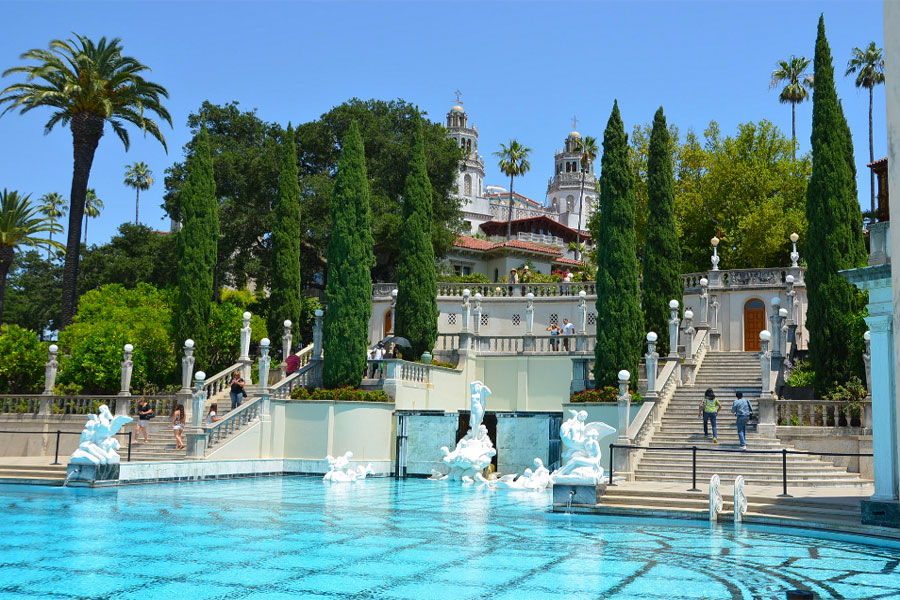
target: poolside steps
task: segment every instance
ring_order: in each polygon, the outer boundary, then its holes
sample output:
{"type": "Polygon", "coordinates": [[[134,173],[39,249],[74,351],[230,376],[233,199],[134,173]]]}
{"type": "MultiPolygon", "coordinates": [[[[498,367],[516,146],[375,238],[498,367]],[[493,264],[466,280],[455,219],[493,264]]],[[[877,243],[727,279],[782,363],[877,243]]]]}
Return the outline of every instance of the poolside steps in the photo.
{"type": "MultiPolygon", "coordinates": [[[[737,452],[719,453],[703,452],[705,448],[739,450],[735,416],[729,411],[736,391],[741,391],[751,404],[755,418],[758,413],[758,400],[761,393],[761,380],[758,356],[750,352],[723,352],[709,351],[696,374],[694,386],[680,386],[669,401],[658,428],[640,444],[652,447],[697,447],[698,482],[708,482],[711,475],[717,472],[724,483],[730,483],[741,474],[749,485],[781,486],[782,480],[782,454],[760,454],[737,452]],[[711,437],[703,437],[703,421],[698,415],[699,407],[707,388],[713,388],[723,406],[717,417],[718,444],[714,444],[711,437]]],[[[872,483],[814,455],[788,455],[788,486],[864,486],[872,483]]],[[[692,478],[692,453],[688,451],[661,451],[644,451],[633,474],[635,482],[683,482],[689,488],[692,478]]],[[[747,429],[748,450],[779,451],[792,448],[776,438],[762,437],[752,420],[747,429]]]]}
{"type": "MultiPolygon", "coordinates": [[[[160,432],[150,438],[149,442],[132,443],[131,452],[131,462],[153,462],[183,460],[186,458],[186,450],[176,450],[173,434],[170,429],[167,433],[160,432]]],[[[127,449],[123,448],[119,453],[123,461],[126,460],[127,453],[127,449]]]]}
{"type": "MultiPolygon", "coordinates": [[[[55,485],[62,485],[66,476],[66,465],[32,465],[10,464],[0,464],[0,483],[7,484],[55,485]]],[[[48,463],[52,458],[48,457],[48,463]]]]}

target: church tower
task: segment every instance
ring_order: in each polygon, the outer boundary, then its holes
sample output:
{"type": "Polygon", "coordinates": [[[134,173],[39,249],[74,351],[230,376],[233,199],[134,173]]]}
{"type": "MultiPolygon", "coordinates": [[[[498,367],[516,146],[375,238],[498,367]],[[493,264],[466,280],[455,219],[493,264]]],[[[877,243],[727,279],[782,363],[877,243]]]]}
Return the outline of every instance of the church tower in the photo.
{"type": "Polygon", "coordinates": [[[457,97],[457,104],[451,108],[446,117],[446,126],[449,137],[455,140],[458,146],[462,148],[464,153],[464,159],[460,161],[457,179],[457,195],[463,199],[461,209],[472,233],[477,232],[480,224],[491,220],[489,201],[484,193],[483,184],[485,172],[483,159],[478,153],[478,130],[473,124],[470,128],[468,121],[468,116],[457,97]]]}
{"type": "Polygon", "coordinates": [[[582,136],[578,131],[573,130],[565,140],[563,150],[555,152],[555,163],[554,176],[549,180],[547,193],[550,203],[550,210],[556,217],[559,222],[573,229],[581,228],[582,232],[588,230],[588,222],[595,209],[597,200],[596,179],[592,163],[584,174],[584,202],[580,203],[582,180],[581,152],[580,147],[582,136]],[[579,225],[579,210],[583,211],[579,225]]]}

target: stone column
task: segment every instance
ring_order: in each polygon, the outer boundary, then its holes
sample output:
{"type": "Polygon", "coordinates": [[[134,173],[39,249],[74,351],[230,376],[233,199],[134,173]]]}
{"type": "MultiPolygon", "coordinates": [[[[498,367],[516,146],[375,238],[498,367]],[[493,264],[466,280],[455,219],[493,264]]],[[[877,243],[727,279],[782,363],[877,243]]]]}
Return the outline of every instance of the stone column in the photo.
{"type": "MultiPolygon", "coordinates": [[[[55,344],[51,344],[48,349],[48,360],[45,364],[45,384],[43,394],[45,396],[52,396],[58,369],[58,363],[57,359],[58,351],[58,346],[55,344]]],[[[51,402],[49,398],[40,400],[39,415],[49,415],[51,411],[51,402]]]]}
{"type": "Polygon", "coordinates": [[[240,353],[238,361],[241,365],[241,375],[247,385],[252,385],[251,368],[252,361],[249,355],[249,351],[252,331],[250,324],[252,314],[249,312],[243,312],[243,325],[240,331],[240,353]]]}
{"type": "Polygon", "coordinates": [[[269,420],[270,416],[270,396],[268,384],[268,379],[271,361],[269,354],[271,341],[267,338],[263,338],[260,343],[260,357],[258,362],[259,368],[259,384],[258,388],[262,397],[260,410],[263,420],[269,420]]]}
{"type": "Polygon", "coordinates": [[[709,325],[709,299],[708,288],[709,280],[704,277],[700,279],[700,288],[701,288],[699,309],[700,313],[699,317],[700,319],[700,327],[709,325]]]}
{"type": "Polygon", "coordinates": [[[772,336],[772,357],[775,359],[780,359],[784,357],[781,351],[781,329],[779,321],[780,297],[773,296],[770,301],[772,309],[769,318],[770,326],[769,330],[772,336]]]}
{"type": "Polygon", "coordinates": [[[657,395],[655,390],[659,356],[656,350],[656,345],[658,337],[656,333],[651,331],[647,333],[646,338],[648,346],[648,350],[645,356],[645,362],[647,377],[647,392],[644,398],[649,401],[656,401],[657,395]]]}
{"type": "Polygon", "coordinates": [[[289,320],[285,320],[283,324],[282,349],[282,354],[281,377],[283,380],[287,375],[287,358],[290,356],[292,348],[292,332],[291,334],[292,322],[289,320]]]}
{"type": "Polygon", "coordinates": [[[313,343],[313,354],[311,358],[313,373],[310,379],[311,386],[322,386],[322,380],[323,344],[323,319],[324,313],[321,309],[317,309],[314,314],[313,343]]]}
{"type": "Polygon", "coordinates": [[[191,382],[195,360],[193,355],[195,343],[192,339],[186,339],[183,348],[184,355],[181,360],[182,370],[182,387],[176,394],[176,404],[187,404],[191,396],[191,382]]]}
{"type": "Polygon", "coordinates": [[[669,351],[668,356],[671,358],[678,357],[679,330],[679,321],[678,312],[679,304],[678,300],[672,299],[669,303],[670,310],[669,329],[669,351]]]}
{"type": "Polygon", "coordinates": [[[531,291],[526,294],[526,307],[525,311],[526,331],[523,346],[523,350],[529,352],[535,351],[536,347],[533,331],[534,313],[534,295],[531,291]]]}
{"type": "Polygon", "coordinates": [[[587,318],[586,293],[583,289],[578,293],[579,297],[578,311],[579,317],[579,328],[576,343],[576,350],[580,352],[585,350],[587,318]]]}
{"type": "Polygon", "coordinates": [[[771,353],[769,349],[769,343],[771,339],[770,331],[764,330],[759,334],[761,346],[761,350],[759,355],[761,375],[761,394],[758,405],[759,409],[759,417],[758,432],[765,437],[775,437],[776,428],[775,399],[771,387],[771,353]]]}
{"type": "Polygon", "coordinates": [[[123,360],[121,364],[120,389],[118,394],[119,398],[116,403],[116,415],[130,415],[131,399],[130,387],[133,369],[133,352],[134,348],[132,344],[125,344],[123,351],[123,360]]]}
{"type": "MultiPolygon", "coordinates": [[[[623,369],[618,373],[619,387],[619,392],[617,397],[618,419],[617,436],[616,445],[631,445],[632,441],[628,434],[628,427],[630,420],[630,411],[631,395],[628,389],[630,379],[630,375],[629,371],[623,369]]],[[[615,469],[618,471],[629,471],[630,459],[631,451],[619,450],[614,455],[615,469]]]]}
{"type": "Polygon", "coordinates": [[[471,306],[470,303],[471,289],[467,288],[462,291],[461,312],[461,329],[464,333],[469,331],[470,310],[471,306]]]}
{"type": "Polygon", "coordinates": [[[390,331],[387,332],[387,335],[394,335],[394,330],[396,318],[395,310],[397,299],[398,293],[398,289],[394,288],[391,292],[391,303],[390,307],[391,317],[391,324],[390,331]]]}
{"type": "Polygon", "coordinates": [[[873,429],[873,452],[876,457],[873,461],[875,492],[871,499],[878,500],[897,500],[900,481],[900,468],[898,464],[900,453],[897,442],[898,428],[898,414],[897,405],[893,402],[892,393],[895,382],[894,364],[892,315],[883,313],[865,318],[870,328],[867,349],[873,360],[870,361],[873,429]]]}
{"type": "Polygon", "coordinates": [[[188,458],[203,458],[205,454],[207,437],[206,432],[202,426],[203,412],[206,401],[206,393],[204,387],[206,375],[203,371],[198,371],[195,376],[195,384],[192,398],[191,415],[191,421],[185,432],[188,458]]]}

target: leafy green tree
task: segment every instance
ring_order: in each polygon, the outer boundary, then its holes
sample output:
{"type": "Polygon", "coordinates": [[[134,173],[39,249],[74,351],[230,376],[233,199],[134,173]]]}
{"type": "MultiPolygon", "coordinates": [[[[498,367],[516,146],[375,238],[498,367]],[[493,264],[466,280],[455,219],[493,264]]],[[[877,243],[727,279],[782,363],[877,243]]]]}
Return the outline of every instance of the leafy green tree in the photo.
{"type": "MultiPolygon", "coordinates": [[[[855,85],[859,88],[867,88],[869,95],[869,162],[874,162],[873,127],[873,93],[875,85],[884,84],[884,64],[883,49],[877,47],[874,41],[864,48],[854,47],[852,51],[852,56],[848,63],[845,76],[856,74],[855,85]]],[[[875,172],[870,170],[870,191],[871,211],[875,212],[875,172]]]]}
{"type": "Polygon", "coordinates": [[[144,225],[134,225],[130,223],[124,223],[118,227],[118,234],[113,236],[108,243],[91,247],[84,250],[79,281],[80,294],[110,283],[118,283],[133,289],[139,282],[148,283],[160,288],[177,285],[177,270],[172,267],[177,264],[176,253],[176,235],[158,232],[144,225]]]}
{"type": "Polygon", "coordinates": [[[206,361],[207,369],[212,373],[218,372],[235,363],[239,355],[240,330],[243,322],[243,313],[248,309],[251,313],[251,343],[258,344],[262,338],[269,337],[265,321],[261,315],[256,312],[254,305],[243,306],[237,302],[223,301],[219,303],[214,302],[210,304],[210,321],[208,329],[209,336],[207,345],[208,349],[206,361]]]}
{"type": "Polygon", "coordinates": [[[95,190],[91,188],[88,188],[85,199],[83,211],[84,217],[84,245],[87,246],[88,234],[88,218],[97,218],[104,207],[103,201],[97,197],[95,190]]]}
{"type": "Polygon", "coordinates": [[[176,375],[175,347],[172,342],[173,292],[159,290],[147,284],[139,284],[132,290],[115,283],[86,293],[80,298],[79,309],[74,322],[60,334],[59,345],[65,352],[61,352],[59,383],[64,384],[77,384],[86,393],[112,394],[119,390],[123,347],[127,342],[134,345],[132,388],[139,390],[151,385],[156,387],[174,382],[176,375]]]}
{"type": "Polygon", "coordinates": [[[367,172],[363,143],[358,124],[352,122],[343,141],[343,151],[338,167],[331,204],[331,216],[332,230],[327,250],[328,272],[326,291],[327,311],[325,315],[323,348],[324,352],[323,380],[325,387],[332,388],[359,385],[366,366],[368,339],[368,324],[371,312],[371,279],[370,270],[374,262],[367,172]]]}
{"type": "Polygon", "coordinates": [[[62,306],[62,328],[70,324],[76,311],[82,217],[84,213],[88,181],[95,152],[107,121],[128,150],[130,143],[125,123],[130,123],[156,138],[166,147],[158,124],[148,116],[153,113],[171,125],[171,118],[160,99],[169,97],[166,89],[158,84],[145,80],[141,73],[150,69],[133,57],[125,55],[119,38],[108,40],[104,36],[96,43],[85,36],[76,35],[74,39],[50,41],[49,49],[31,49],[20,57],[36,63],[6,69],[3,76],[19,73],[26,75],[26,82],[9,85],[0,94],[0,105],[8,104],[3,113],[18,109],[23,113],[47,106],[53,111],[45,126],[46,133],[59,124],[70,127],[73,138],[74,162],[70,201],[68,236],[65,259],[62,306]]]}
{"type": "Polygon", "coordinates": [[[577,228],[575,252],[574,257],[577,261],[581,259],[580,244],[580,235],[582,226],[583,204],[586,175],[590,170],[598,154],[599,150],[596,138],[592,136],[585,136],[587,137],[577,139],[577,146],[582,155],[580,161],[582,175],[581,182],[581,191],[579,199],[579,216],[577,228]]]}
{"type": "Polygon", "coordinates": [[[300,248],[301,230],[300,191],[298,179],[296,146],[294,140],[294,131],[289,123],[282,146],[282,157],[281,174],[279,178],[279,196],[273,212],[272,246],[271,291],[268,310],[268,329],[272,334],[275,348],[280,348],[283,322],[289,320],[295,323],[299,320],[302,310],[300,261],[301,253],[300,248]]]}
{"type": "Polygon", "coordinates": [[[47,359],[47,352],[44,346],[39,342],[38,337],[34,332],[12,324],[1,324],[0,329],[0,355],[3,359],[0,363],[0,393],[37,393],[42,391],[44,372],[44,366],[47,359]]]}
{"type": "Polygon", "coordinates": [[[48,302],[48,299],[61,297],[62,266],[44,259],[36,249],[15,254],[9,273],[4,303],[4,321],[36,332],[43,341],[45,332],[58,329],[60,320],[60,305],[56,302],[48,302]]]}
{"type": "Polygon", "coordinates": [[[438,317],[435,261],[431,238],[432,191],[427,173],[422,131],[421,125],[416,131],[410,154],[403,200],[403,226],[400,237],[404,240],[398,267],[398,292],[395,310],[396,317],[395,330],[399,336],[407,338],[411,344],[410,352],[415,359],[424,353],[433,351],[438,335],[437,321],[438,317]]]}
{"type": "Polygon", "coordinates": [[[598,268],[596,282],[597,333],[594,374],[596,386],[615,385],[619,370],[627,368],[636,382],[644,334],[643,317],[640,306],[639,271],[635,247],[634,215],[635,203],[631,170],[628,160],[628,144],[617,102],[615,102],[604,134],[599,187],[599,210],[592,219],[594,240],[598,240],[598,268]]]}
{"type": "Polygon", "coordinates": [[[837,273],[841,270],[858,267],[865,263],[865,250],[861,236],[862,220],[857,200],[853,167],[852,144],[835,88],[832,58],[825,33],[824,18],[820,16],[815,50],[812,137],[812,171],[807,190],[806,214],[809,224],[805,254],[808,265],[806,280],[808,295],[807,327],[810,333],[809,360],[815,374],[815,385],[819,393],[824,393],[835,382],[842,383],[862,373],[862,357],[848,350],[862,333],[854,323],[853,315],[859,304],[857,290],[837,273]]]}
{"type": "Polygon", "coordinates": [[[804,72],[811,61],[803,56],[792,55],[787,61],[778,61],[778,68],[774,71],[768,88],[773,89],[784,83],[779,95],[779,102],[791,104],[792,118],[792,157],[796,157],[796,105],[808,99],[810,90],[813,84],[813,79],[809,74],[804,72]]]}
{"type": "Polygon", "coordinates": [[[2,322],[5,291],[8,274],[17,248],[43,246],[64,249],[60,243],[41,237],[43,233],[61,232],[63,228],[47,217],[38,215],[40,209],[31,203],[30,195],[20,196],[17,191],[4,189],[0,195],[0,322],[2,322]]]}
{"type": "MultiPolygon", "coordinates": [[[[370,179],[369,196],[372,209],[372,232],[376,264],[372,271],[372,278],[382,281],[396,281],[396,271],[403,240],[397,233],[402,227],[402,198],[407,172],[408,159],[415,129],[425,114],[406,101],[361,100],[354,98],[334,108],[315,121],[298,126],[296,136],[298,147],[302,211],[305,216],[303,246],[304,282],[309,285],[313,280],[311,271],[320,272],[326,267],[324,253],[331,230],[331,223],[327,217],[335,183],[333,178],[341,151],[338,141],[345,138],[351,122],[357,122],[364,144],[367,172],[370,179]]],[[[443,257],[465,227],[460,209],[461,201],[456,188],[459,161],[463,158],[463,152],[441,124],[425,120],[423,130],[428,177],[432,187],[432,243],[437,257],[443,257]]]]}
{"type": "Polygon", "coordinates": [[[178,293],[178,307],[175,324],[176,343],[180,345],[185,339],[194,339],[198,364],[202,364],[206,357],[210,316],[209,304],[213,297],[213,273],[216,263],[219,226],[213,168],[205,126],[201,126],[201,132],[192,156],[188,160],[186,183],[180,197],[183,226],[177,237],[178,293]]]}
{"type": "Polygon", "coordinates": [[[153,185],[154,181],[152,176],[152,172],[146,163],[139,161],[126,166],[124,184],[136,190],[135,225],[139,225],[139,195],[142,190],[146,191],[153,185]]]}
{"type": "Polygon", "coordinates": [[[519,143],[516,139],[511,139],[508,145],[501,143],[501,150],[493,154],[500,159],[498,165],[502,173],[510,177],[510,185],[507,218],[507,231],[506,238],[508,241],[511,237],[512,206],[514,199],[513,185],[515,177],[524,175],[530,168],[530,163],[528,159],[531,149],[519,143]]]}
{"type": "Polygon", "coordinates": [[[643,263],[642,305],[645,326],[659,334],[659,354],[668,353],[667,325],[668,317],[668,302],[672,299],[680,299],[683,289],[681,274],[681,250],[675,221],[673,168],[668,129],[662,106],[655,114],[650,142],[648,165],[648,194],[649,214],[643,263]]]}
{"type": "MultiPolygon", "coordinates": [[[[51,220],[55,222],[64,216],[68,210],[67,201],[59,193],[54,192],[43,195],[40,199],[41,206],[39,210],[51,220]]],[[[47,260],[50,260],[50,247],[48,247],[47,260]]],[[[52,232],[49,232],[49,239],[52,240],[52,232]]]]}

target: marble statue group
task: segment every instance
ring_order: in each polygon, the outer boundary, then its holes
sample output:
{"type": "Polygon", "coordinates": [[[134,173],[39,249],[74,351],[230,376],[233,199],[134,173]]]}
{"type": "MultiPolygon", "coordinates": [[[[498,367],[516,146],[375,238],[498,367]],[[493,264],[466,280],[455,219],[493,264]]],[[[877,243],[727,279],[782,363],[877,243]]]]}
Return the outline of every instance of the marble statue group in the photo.
{"type": "Polygon", "coordinates": [[[115,436],[124,425],[132,421],[132,417],[124,416],[113,416],[106,404],[99,406],[99,415],[89,414],[87,422],[81,434],[78,447],[72,454],[70,458],[70,464],[94,465],[117,464],[121,461],[117,451],[122,447],[115,436]]]}
{"type": "Polygon", "coordinates": [[[441,448],[443,455],[443,462],[449,466],[447,477],[452,480],[471,481],[484,479],[482,471],[491,463],[491,459],[496,455],[496,451],[488,435],[487,428],[482,423],[486,407],[486,397],[492,393],[489,388],[479,381],[470,383],[470,411],[469,429],[466,434],[457,444],[456,448],[451,452],[447,446],[441,448]]]}
{"type": "Polygon", "coordinates": [[[364,466],[360,465],[356,468],[350,467],[350,460],[353,456],[352,451],[348,451],[344,454],[335,458],[329,455],[326,457],[329,467],[328,472],[324,475],[323,480],[333,482],[351,482],[365,479],[368,475],[373,473],[372,466],[368,464],[364,466]]]}

